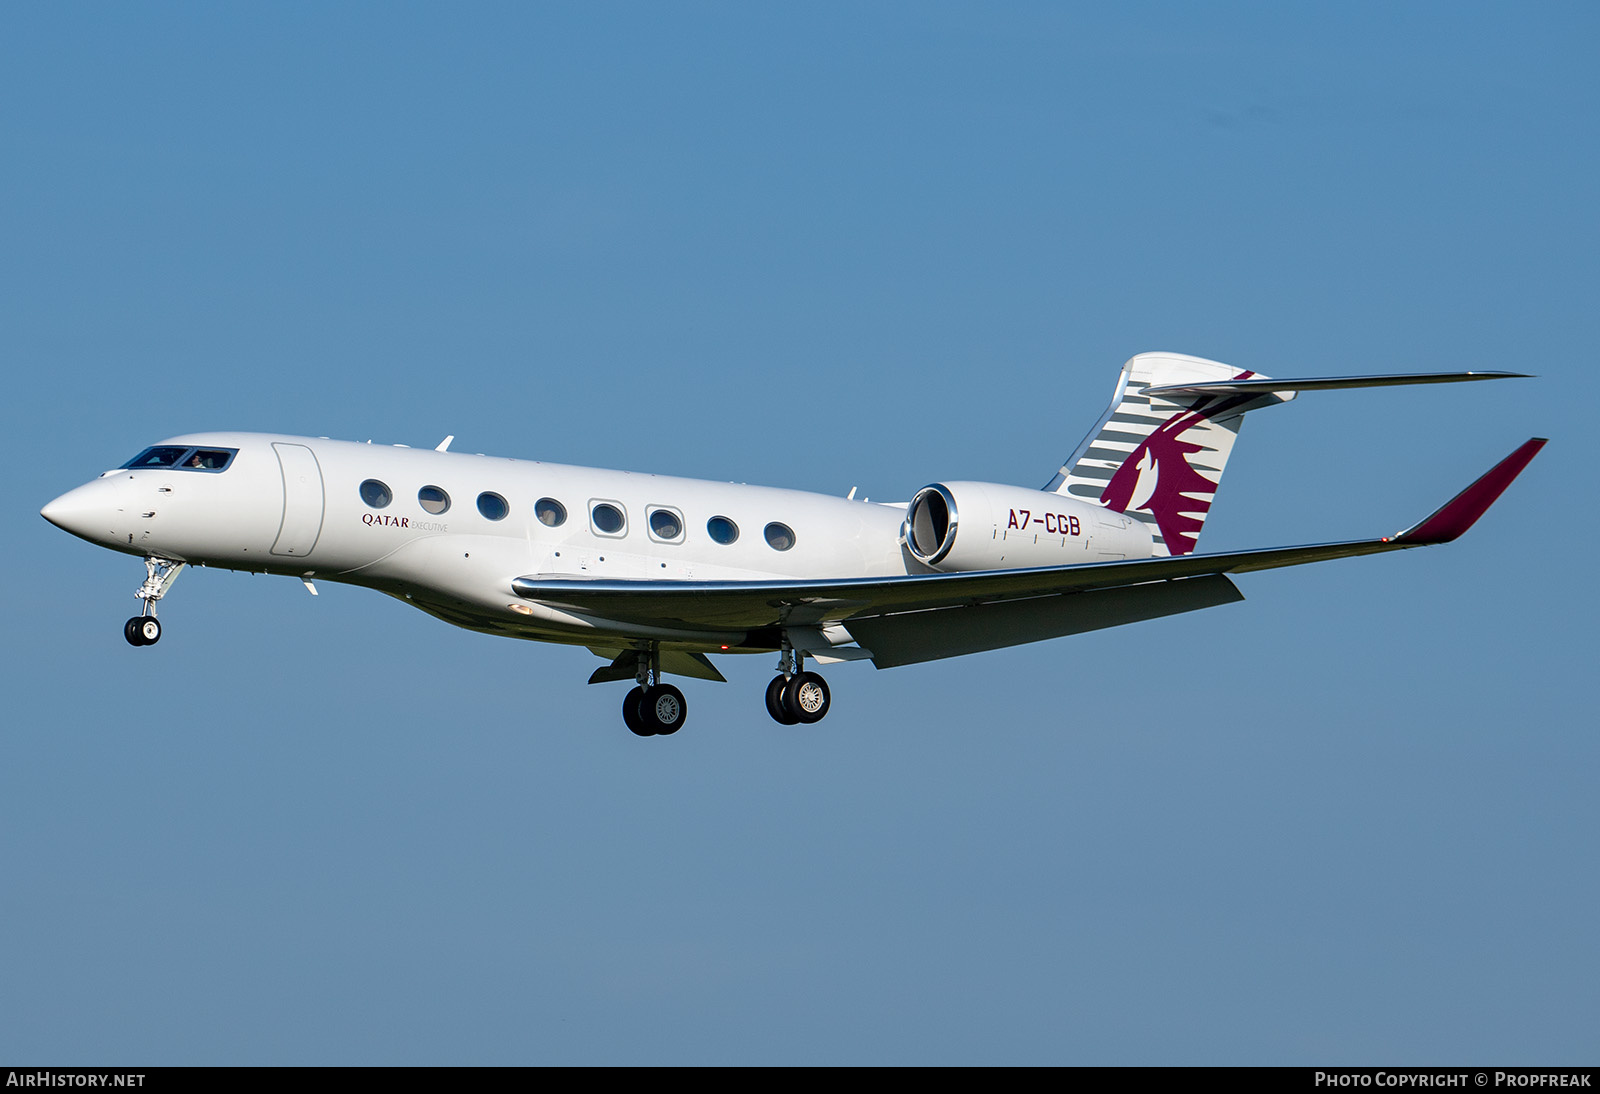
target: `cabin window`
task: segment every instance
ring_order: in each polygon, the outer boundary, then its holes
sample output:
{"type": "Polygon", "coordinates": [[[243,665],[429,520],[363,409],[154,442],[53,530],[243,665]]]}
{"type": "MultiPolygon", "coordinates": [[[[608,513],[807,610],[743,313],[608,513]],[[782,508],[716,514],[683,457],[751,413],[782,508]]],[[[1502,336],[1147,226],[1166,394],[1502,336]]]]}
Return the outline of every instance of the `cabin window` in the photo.
{"type": "Polygon", "coordinates": [[[795,534],[789,526],[780,522],[771,522],[764,527],[764,535],[766,542],[776,551],[787,551],[794,546],[796,539],[795,534]]]}
{"type": "Polygon", "coordinates": [[[562,526],[567,518],[567,513],[564,506],[553,498],[546,497],[538,500],[535,504],[535,514],[540,523],[551,528],[562,526]]]}
{"type": "Polygon", "coordinates": [[[664,507],[650,507],[647,511],[647,520],[652,538],[665,542],[680,542],[683,537],[684,527],[681,514],[676,510],[664,507]]]}
{"type": "Polygon", "coordinates": [[[591,502],[591,522],[595,531],[603,535],[620,537],[626,534],[626,516],[620,505],[614,502],[591,502]]]}
{"type": "Polygon", "coordinates": [[[444,514],[450,507],[450,498],[446,491],[437,486],[429,485],[420,489],[418,493],[418,501],[422,508],[427,512],[434,515],[444,514]]]}
{"type": "Polygon", "coordinates": [[[509,505],[505,498],[494,492],[482,492],[477,499],[477,507],[480,513],[488,520],[497,521],[504,519],[509,513],[509,505]]]}
{"type": "Polygon", "coordinates": [[[359,488],[360,497],[367,505],[375,509],[381,509],[387,507],[392,501],[392,492],[386,484],[376,479],[369,479],[362,482],[359,488]]]}
{"type": "Polygon", "coordinates": [[[710,538],[718,544],[729,545],[733,543],[738,539],[739,531],[737,524],[729,518],[719,515],[711,518],[707,523],[707,531],[710,538]]]}

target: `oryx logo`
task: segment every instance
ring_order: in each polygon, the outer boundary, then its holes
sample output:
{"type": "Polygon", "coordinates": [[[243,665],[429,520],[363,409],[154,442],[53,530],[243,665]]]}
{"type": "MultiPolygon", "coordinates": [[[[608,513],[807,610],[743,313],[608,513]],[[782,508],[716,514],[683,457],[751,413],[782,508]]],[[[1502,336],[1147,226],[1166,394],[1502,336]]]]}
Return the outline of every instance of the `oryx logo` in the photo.
{"type": "MultiPolygon", "coordinates": [[[[1221,399],[1205,398],[1187,410],[1175,414],[1138,444],[1118,468],[1102,493],[1100,502],[1115,512],[1147,512],[1154,518],[1171,555],[1192,553],[1219,484],[1193,468],[1188,459],[1197,453],[1211,451],[1205,445],[1183,440],[1183,434],[1197,425],[1249,401],[1249,395],[1221,399]]],[[[1233,379],[1245,379],[1253,374],[1247,371],[1233,379]]]]}

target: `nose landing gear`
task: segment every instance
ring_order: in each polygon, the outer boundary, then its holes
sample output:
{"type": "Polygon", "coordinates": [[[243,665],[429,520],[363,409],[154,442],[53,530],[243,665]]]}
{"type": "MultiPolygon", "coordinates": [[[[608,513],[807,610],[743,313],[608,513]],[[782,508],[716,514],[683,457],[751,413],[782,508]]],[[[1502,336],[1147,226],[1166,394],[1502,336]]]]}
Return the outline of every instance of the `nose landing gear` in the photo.
{"type": "Polygon", "coordinates": [[[161,625],[155,615],[154,604],[166,594],[186,564],[178,561],[149,557],[145,559],[147,577],[136,593],[136,597],[144,602],[141,614],[127,620],[124,626],[124,636],[130,645],[138,646],[152,645],[159,641],[162,631],[161,625]]]}
{"type": "Polygon", "coordinates": [[[155,644],[160,639],[161,625],[155,616],[139,616],[128,619],[124,627],[124,635],[130,645],[139,646],[155,644]]]}

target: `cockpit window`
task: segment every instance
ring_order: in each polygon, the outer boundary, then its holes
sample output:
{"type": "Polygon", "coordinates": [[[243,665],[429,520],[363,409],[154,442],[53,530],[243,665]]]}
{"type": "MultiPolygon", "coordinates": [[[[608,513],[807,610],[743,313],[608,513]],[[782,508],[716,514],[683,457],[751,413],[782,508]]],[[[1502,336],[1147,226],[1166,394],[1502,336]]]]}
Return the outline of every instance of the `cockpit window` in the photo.
{"type": "Polygon", "coordinates": [[[154,446],[144,451],[124,465],[124,469],[158,468],[218,472],[226,469],[238,450],[232,449],[193,448],[176,446],[154,446]]]}
{"type": "Polygon", "coordinates": [[[231,450],[211,449],[200,448],[193,451],[190,455],[186,456],[181,466],[190,469],[219,471],[225,468],[229,462],[233,454],[231,450]]]}
{"type": "Polygon", "coordinates": [[[189,449],[184,447],[156,446],[147,449],[123,465],[124,469],[171,467],[177,465],[189,449]]]}

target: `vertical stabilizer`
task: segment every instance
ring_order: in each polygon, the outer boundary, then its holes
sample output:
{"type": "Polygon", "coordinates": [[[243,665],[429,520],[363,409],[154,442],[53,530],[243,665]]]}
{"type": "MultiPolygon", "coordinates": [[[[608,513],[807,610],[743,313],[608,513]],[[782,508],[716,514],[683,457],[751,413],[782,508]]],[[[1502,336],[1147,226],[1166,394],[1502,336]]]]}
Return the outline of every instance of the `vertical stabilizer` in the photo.
{"type": "Polygon", "coordinates": [[[1095,503],[1142,520],[1150,527],[1156,555],[1181,555],[1193,552],[1246,412],[1291,400],[1294,392],[1226,394],[1146,394],[1145,388],[1266,378],[1219,362],[1174,353],[1152,352],[1134,356],[1123,366],[1109,409],[1045,489],[1095,503]]]}

